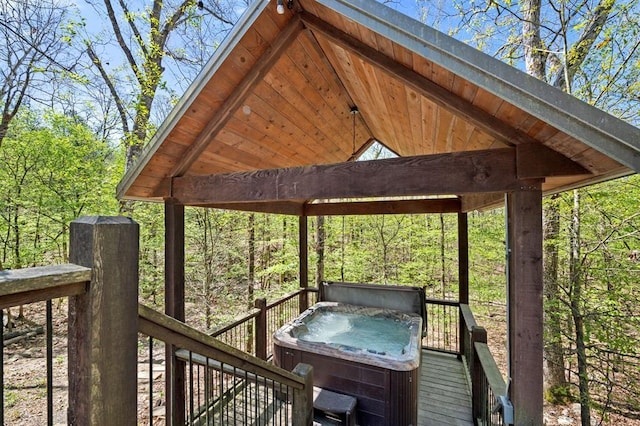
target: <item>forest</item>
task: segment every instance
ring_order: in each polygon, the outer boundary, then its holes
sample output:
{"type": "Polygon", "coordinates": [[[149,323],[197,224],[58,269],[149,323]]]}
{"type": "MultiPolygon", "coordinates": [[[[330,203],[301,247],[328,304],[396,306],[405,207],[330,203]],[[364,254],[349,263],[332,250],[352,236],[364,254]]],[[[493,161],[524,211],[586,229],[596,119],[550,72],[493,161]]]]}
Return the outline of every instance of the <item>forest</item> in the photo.
{"type": "MultiPolygon", "coordinates": [[[[140,224],[140,298],[148,304],[163,305],[164,224],[162,204],[119,202],[114,196],[117,183],[246,7],[242,0],[201,1],[83,0],[0,0],[0,73],[0,270],[67,262],[70,221],[85,215],[130,215],[140,224]]],[[[631,420],[640,420],[640,305],[637,294],[640,277],[640,178],[636,174],[577,190],[548,196],[544,201],[545,327],[545,400],[550,404],[580,403],[583,424],[607,423],[613,413],[631,420]]],[[[384,2],[639,127],[640,123],[640,3],[635,0],[541,0],[469,2],[417,0],[413,2],[384,2]]],[[[187,318],[209,329],[226,322],[248,309],[257,297],[275,298],[298,288],[298,223],[295,217],[194,208],[186,208],[187,318]]],[[[455,298],[457,293],[457,240],[455,215],[328,216],[309,219],[309,282],[332,280],[421,286],[434,298],[455,298]]],[[[505,221],[503,209],[469,213],[471,305],[480,322],[498,337],[494,355],[503,351],[506,312],[505,221]]],[[[367,156],[382,155],[374,147],[367,156]]]]}

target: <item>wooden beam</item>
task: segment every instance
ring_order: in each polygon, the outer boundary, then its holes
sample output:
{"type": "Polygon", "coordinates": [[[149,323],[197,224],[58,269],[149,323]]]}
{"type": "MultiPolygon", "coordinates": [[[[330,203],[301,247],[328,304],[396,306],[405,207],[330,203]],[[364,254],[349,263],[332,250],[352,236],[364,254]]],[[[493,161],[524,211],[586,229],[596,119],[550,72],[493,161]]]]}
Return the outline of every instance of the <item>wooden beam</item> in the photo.
{"type": "Polygon", "coordinates": [[[443,213],[456,213],[460,211],[460,200],[456,198],[443,198],[441,199],[410,200],[375,201],[359,202],[343,202],[329,203],[307,204],[305,208],[305,215],[310,216],[352,215],[402,214],[443,213]]]}
{"type": "Polygon", "coordinates": [[[207,126],[183,155],[180,162],[174,166],[169,175],[174,176],[179,176],[185,173],[213,140],[215,136],[224,126],[242,104],[255,86],[260,83],[283,53],[292,43],[304,28],[300,20],[295,16],[283,31],[273,45],[269,47],[260,59],[245,77],[230,97],[225,100],[207,126]]]}
{"type": "Polygon", "coordinates": [[[504,206],[504,193],[481,193],[477,194],[465,194],[461,196],[461,211],[466,212],[470,212],[476,210],[485,210],[504,206]]]}
{"type": "Polygon", "coordinates": [[[521,179],[541,178],[555,176],[590,175],[590,171],[556,151],[540,143],[527,143],[518,145],[516,151],[516,156],[518,176],[521,179]]]}
{"type": "Polygon", "coordinates": [[[198,207],[218,208],[219,209],[252,212],[278,214],[301,216],[304,211],[303,202],[293,202],[285,201],[283,202],[275,202],[259,203],[255,202],[237,203],[219,203],[198,205],[198,207]]]}
{"type": "Polygon", "coordinates": [[[315,16],[302,12],[301,16],[304,24],[341,47],[356,55],[366,62],[378,67],[386,72],[393,78],[397,79],[418,93],[457,116],[463,118],[495,138],[509,145],[516,145],[522,143],[538,143],[535,139],[498,119],[487,112],[447,90],[420,74],[404,66],[386,55],[315,16]]]}
{"type": "Polygon", "coordinates": [[[297,201],[316,199],[330,199],[475,193],[490,192],[508,192],[520,188],[524,183],[516,179],[515,150],[511,148],[397,158],[368,161],[242,172],[205,176],[186,176],[174,178],[172,195],[183,204],[195,205],[242,202],[297,201]]]}

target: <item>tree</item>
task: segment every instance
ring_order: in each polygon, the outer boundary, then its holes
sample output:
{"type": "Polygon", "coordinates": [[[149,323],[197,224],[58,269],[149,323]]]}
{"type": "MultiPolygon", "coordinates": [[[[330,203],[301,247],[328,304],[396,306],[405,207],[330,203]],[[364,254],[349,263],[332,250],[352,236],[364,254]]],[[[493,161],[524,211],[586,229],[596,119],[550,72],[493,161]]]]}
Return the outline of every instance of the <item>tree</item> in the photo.
{"type": "Polygon", "coordinates": [[[11,122],[25,104],[43,101],[43,96],[51,86],[50,81],[73,70],[73,59],[68,57],[67,42],[69,38],[69,31],[73,31],[72,25],[67,22],[67,8],[53,0],[23,0],[18,2],[7,0],[0,0],[0,60],[0,147],[1,147],[11,122]]]}
{"type": "MultiPolygon", "coordinates": [[[[640,121],[637,111],[639,101],[638,69],[639,57],[638,16],[639,6],[637,1],[594,0],[560,1],[524,0],[517,3],[492,0],[485,3],[454,1],[441,8],[430,8],[432,1],[421,1],[424,11],[437,13],[422,13],[433,25],[451,28],[450,33],[486,51],[490,51],[508,63],[524,69],[533,76],[636,123],[640,121]]],[[[546,383],[553,394],[555,389],[564,389],[564,373],[559,372],[564,366],[562,347],[563,337],[560,333],[558,303],[563,295],[559,293],[557,265],[559,231],[558,198],[553,197],[545,203],[544,215],[545,263],[545,335],[546,383]]],[[[583,407],[589,399],[588,390],[581,382],[580,389],[584,424],[589,423],[588,408],[583,407]]],[[[579,301],[573,300],[568,304],[575,308],[581,306],[579,301]]],[[[580,332],[577,328],[575,339],[581,340],[580,332]]],[[[579,363],[586,362],[585,357],[579,356],[579,363]]],[[[570,294],[580,298],[580,292],[570,294]]]]}
{"type": "Polygon", "coordinates": [[[171,86],[185,80],[190,81],[203,65],[203,60],[215,45],[216,31],[228,30],[236,20],[235,9],[229,6],[223,8],[223,3],[215,2],[209,7],[201,1],[191,0],[170,1],[154,0],[149,7],[138,7],[134,1],[117,0],[89,1],[99,15],[107,17],[109,25],[109,36],[87,36],[84,48],[94,68],[107,87],[116,105],[124,139],[127,147],[126,166],[130,167],[146,142],[150,128],[154,103],[161,89],[172,95],[171,86]],[[179,70],[192,69],[187,78],[175,78],[167,85],[166,69],[179,70]],[[215,41],[205,47],[203,29],[215,41]],[[171,42],[180,37],[191,40],[196,39],[196,43],[171,42]],[[113,55],[113,47],[119,48],[120,58],[113,55]],[[212,22],[210,29],[206,24],[205,17],[212,22]],[[115,46],[107,40],[116,40],[115,46]]]}

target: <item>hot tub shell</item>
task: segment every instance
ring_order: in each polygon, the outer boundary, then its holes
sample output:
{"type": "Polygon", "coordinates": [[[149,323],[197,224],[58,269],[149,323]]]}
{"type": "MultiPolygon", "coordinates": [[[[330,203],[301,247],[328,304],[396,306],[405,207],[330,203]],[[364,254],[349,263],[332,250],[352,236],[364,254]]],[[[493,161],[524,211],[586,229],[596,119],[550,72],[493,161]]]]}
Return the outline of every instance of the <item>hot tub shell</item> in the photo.
{"type": "Polygon", "coordinates": [[[420,358],[421,317],[415,314],[330,302],[320,302],[307,310],[295,320],[284,326],[274,334],[274,364],[291,371],[300,362],[312,365],[314,369],[314,385],[333,391],[354,396],[357,400],[356,414],[357,424],[361,426],[375,425],[404,426],[417,424],[417,400],[420,358]],[[368,350],[296,339],[299,331],[311,317],[328,310],[335,310],[366,315],[395,315],[407,324],[411,331],[411,335],[407,352],[398,356],[372,353],[368,350]]]}

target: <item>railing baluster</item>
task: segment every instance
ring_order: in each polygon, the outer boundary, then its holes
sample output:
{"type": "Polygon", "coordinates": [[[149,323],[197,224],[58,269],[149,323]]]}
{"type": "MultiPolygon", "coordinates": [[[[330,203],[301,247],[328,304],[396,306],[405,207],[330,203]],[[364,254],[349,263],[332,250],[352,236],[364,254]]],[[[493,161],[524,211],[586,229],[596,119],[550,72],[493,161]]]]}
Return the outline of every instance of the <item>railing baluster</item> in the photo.
{"type": "Polygon", "coordinates": [[[153,425],[153,410],[154,408],[153,391],[153,339],[150,335],[148,338],[149,344],[148,342],[149,348],[149,367],[148,365],[149,371],[149,426],[153,425]]]}
{"type": "Polygon", "coordinates": [[[46,301],[46,348],[47,390],[47,422],[48,426],[53,426],[53,337],[52,314],[52,302],[50,299],[46,301]]]}
{"type": "Polygon", "coordinates": [[[0,384],[3,386],[0,386],[0,424],[5,424],[4,419],[4,356],[4,310],[0,310],[0,322],[1,320],[0,329],[0,384]]]}

